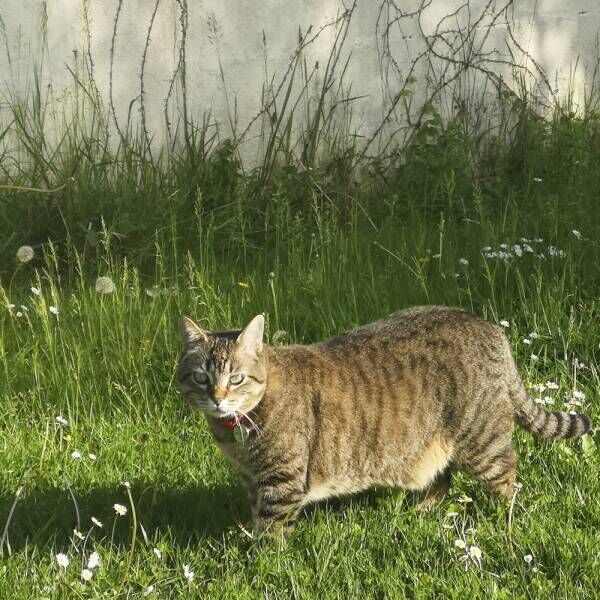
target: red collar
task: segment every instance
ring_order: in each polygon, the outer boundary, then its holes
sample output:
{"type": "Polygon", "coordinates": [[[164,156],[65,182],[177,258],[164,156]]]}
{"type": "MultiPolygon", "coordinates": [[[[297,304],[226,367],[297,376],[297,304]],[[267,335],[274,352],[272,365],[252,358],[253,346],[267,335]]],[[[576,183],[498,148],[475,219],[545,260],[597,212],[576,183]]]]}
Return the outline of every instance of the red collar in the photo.
{"type": "Polygon", "coordinates": [[[239,425],[242,425],[248,429],[252,429],[255,427],[250,420],[244,414],[240,414],[236,416],[220,418],[213,417],[213,421],[218,425],[226,429],[233,430],[239,425]]]}

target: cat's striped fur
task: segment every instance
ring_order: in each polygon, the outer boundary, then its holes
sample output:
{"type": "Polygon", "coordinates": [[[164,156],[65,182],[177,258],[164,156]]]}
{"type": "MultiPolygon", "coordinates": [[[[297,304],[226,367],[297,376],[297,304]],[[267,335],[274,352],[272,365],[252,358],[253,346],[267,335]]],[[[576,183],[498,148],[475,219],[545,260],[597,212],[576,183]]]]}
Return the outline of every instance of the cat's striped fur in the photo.
{"type": "Polygon", "coordinates": [[[514,421],[536,435],[549,438],[581,436],[592,427],[589,417],[542,409],[530,399],[520,378],[502,329],[462,310],[443,307],[417,307],[397,313],[324,342],[304,346],[270,347],[262,344],[263,318],[259,315],[241,332],[207,333],[185,318],[182,322],[183,349],[177,375],[180,389],[190,403],[206,412],[209,425],[219,446],[239,471],[251,498],[256,529],[261,530],[293,519],[305,504],[332,496],[360,491],[377,484],[422,491],[426,502],[442,498],[450,485],[451,469],[464,469],[488,484],[495,493],[511,497],[516,475],[516,458],[511,439],[514,421]],[[245,414],[253,425],[248,438],[238,442],[222,418],[245,414]],[[228,380],[232,372],[245,375],[243,383],[234,386],[228,380]]]}

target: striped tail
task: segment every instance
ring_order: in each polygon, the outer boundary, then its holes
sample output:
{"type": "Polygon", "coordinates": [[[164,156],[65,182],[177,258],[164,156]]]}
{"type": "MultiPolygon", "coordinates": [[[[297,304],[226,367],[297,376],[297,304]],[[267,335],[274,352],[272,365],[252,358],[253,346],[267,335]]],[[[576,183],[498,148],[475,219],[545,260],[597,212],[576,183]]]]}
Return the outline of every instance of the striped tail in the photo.
{"type": "Polygon", "coordinates": [[[544,409],[539,406],[529,398],[527,403],[517,408],[516,413],[516,419],[520,426],[537,436],[547,438],[574,438],[579,437],[587,433],[592,427],[592,423],[589,417],[583,414],[571,414],[557,410],[549,411],[544,409]]]}

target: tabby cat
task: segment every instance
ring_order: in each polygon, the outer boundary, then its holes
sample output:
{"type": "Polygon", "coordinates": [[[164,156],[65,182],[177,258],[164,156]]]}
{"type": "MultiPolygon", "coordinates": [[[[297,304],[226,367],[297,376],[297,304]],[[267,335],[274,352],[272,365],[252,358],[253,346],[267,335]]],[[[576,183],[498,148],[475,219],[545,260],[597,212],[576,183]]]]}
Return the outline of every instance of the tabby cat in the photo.
{"type": "Polygon", "coordinates": [[[452,469],[464,469],[487,484],[496,493],[511,498],[516,478],[516,458],[511,439],[514,421],[535,435],[550,438],[578,437],[589,431],[592,423],[586,415],[544,410],[530,399],[519,376],[506,338],[500,328],[460,309],[433,306],[407,309],[319,344],[272,347],[263,344],[264,317],[258,314],[242,331],[206,332],[185,316],[180,324],[183,346],[177,373],[178,386],[188,403],[204,412],[215,441],[240,473],[250,498],[255,532],[290,524],[304,505],[329,497],[361,491],[373,486],[393,486],[421,492],[424,507],[443,497],[450,485],[452,469]]]}

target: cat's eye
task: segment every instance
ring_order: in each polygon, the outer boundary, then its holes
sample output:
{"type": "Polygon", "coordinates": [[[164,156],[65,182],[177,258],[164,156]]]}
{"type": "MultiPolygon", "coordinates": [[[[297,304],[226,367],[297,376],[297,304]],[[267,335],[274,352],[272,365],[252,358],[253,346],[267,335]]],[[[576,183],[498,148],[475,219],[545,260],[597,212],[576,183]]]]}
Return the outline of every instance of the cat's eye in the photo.
{"type": "Polygon", "coordinates": [[[204,371],[194,371],[192,375],[192,378],[194,382],[198,385],[205,386],[208,384],[209,380],[209,374],[204,371]]]}
{"type": "Polygon", "coordinates": [[[236,373],[232,375],[231,375],[229,379],[229,383],[232,385],[237,385],[241,384],[244,380],[245,379],[245,375],[240,373],[236,373]]]}

